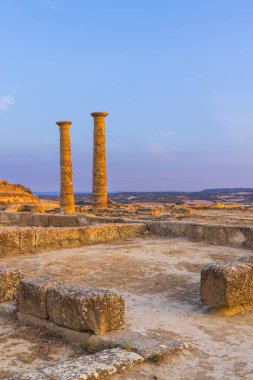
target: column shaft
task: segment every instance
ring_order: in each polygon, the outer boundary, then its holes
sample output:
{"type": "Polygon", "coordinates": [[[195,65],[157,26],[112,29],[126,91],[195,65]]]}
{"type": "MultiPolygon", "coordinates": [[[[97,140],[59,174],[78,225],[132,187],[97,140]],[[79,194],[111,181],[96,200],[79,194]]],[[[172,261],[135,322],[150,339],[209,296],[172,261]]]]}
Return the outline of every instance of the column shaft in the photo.
{"type": "Polygon", "coordinates": [[[91,114],[94,118],[94,139],[93,162],[93,175],[92,198],[92,205],[94,209],[103,209],[107,208],[107,189],[106,166],[106,160],[105,137],[105,117],[109,114],[102,112],[97,112],[91,114]]]}
{"type": "Polygon", "coordinates": [[[60,132],[60,161],[61,177],[60,200],[61,211],[62,211],[66,214],[70,214],[75,212],[74,198],[72,178],[72,168],[71,151],[71,147],[69,129],[71,122],[56,122],[59,126],[60,132]]]}

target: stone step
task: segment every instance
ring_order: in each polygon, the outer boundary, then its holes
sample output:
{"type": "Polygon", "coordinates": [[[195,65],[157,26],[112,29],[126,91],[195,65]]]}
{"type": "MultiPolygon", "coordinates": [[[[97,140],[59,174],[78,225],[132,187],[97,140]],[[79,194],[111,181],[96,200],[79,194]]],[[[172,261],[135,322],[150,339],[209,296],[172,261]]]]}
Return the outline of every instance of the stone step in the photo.
{"type": "Polygon", "coordinates": [[[80,357],[76,359],[72,359],[58,364],[41,369],[33,373],[10,377],[5,380],[52,380],[50,379],[59,380],[97,380],[107,378],[112,375],[125,370],[143,362],[144,358],[140,355],[136,353],[127,351],[119,348],[109,349],[90,355],[80,357]]]}

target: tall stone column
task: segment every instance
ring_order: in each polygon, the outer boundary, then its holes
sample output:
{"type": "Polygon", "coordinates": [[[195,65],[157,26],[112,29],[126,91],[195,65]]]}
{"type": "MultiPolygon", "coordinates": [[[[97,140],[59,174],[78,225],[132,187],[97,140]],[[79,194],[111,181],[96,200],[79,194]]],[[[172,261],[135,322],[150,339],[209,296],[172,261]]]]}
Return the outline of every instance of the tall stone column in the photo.
{"type": "Polygon", "coordinates": [[[72,172],[71,149],[69,128],[72,123],[69,121],[60,121],[56,123],[59,127],[60,133],[60,164],[61,176],[60,199],[60,203],[61,211],[66,214],[70,214],[75,212],[74,198],[72,178],[72,172]]]}
{"type": "Polygon", "coordinates": [[[105,138],[105,117],[109,114],[105,112],[95,112],[90,114],[94,119],[94,133],[93,168],[93,174],[92,197],[92,205],[94,209],[107,209],[107,190],[106,167],[106,161],[105,138]]]}

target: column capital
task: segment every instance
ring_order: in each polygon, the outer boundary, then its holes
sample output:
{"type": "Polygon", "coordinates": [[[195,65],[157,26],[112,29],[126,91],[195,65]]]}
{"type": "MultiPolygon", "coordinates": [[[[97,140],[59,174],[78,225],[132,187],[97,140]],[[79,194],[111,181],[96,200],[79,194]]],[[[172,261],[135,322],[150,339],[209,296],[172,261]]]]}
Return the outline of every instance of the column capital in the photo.
{"type": "Polygon", "coordinates": [[[69,126],[73,123],[70,121],[60,121],[56,122],[57,125],[61,127],[62,126],[69,126]]]}
{"type": "Polygon", "coordinates": [[[107,112],[94,112],[90,114],[92,115],[90,116],[94,117],[101,116],[105,117],[109,115],[108,114],[107,112]]]}

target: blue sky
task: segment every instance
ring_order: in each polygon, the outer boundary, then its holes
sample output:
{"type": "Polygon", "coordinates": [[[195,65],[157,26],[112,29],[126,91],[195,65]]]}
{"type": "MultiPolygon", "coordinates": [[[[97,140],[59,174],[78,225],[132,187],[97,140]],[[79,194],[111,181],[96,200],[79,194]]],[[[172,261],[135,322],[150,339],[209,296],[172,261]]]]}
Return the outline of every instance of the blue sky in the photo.
{"type": "Polygon", "coordinates": [[[125,190],[134,191],[196,190],[217,187],[253,187],[253,2],[249,0],[55,0],[0,0],[0,44],[1,48],[0,71],[0,178],[29,186],[35,191],[57,191],[59,187],[59,132],[55,122],[62,119],[72,120],[71,132],[74,184],[75,191],[90,191],[92,176],[92,120],[90,113],[94,111],[107,111],[110,115],[106,118],[108,186],[109,191],[125,190]]]}

